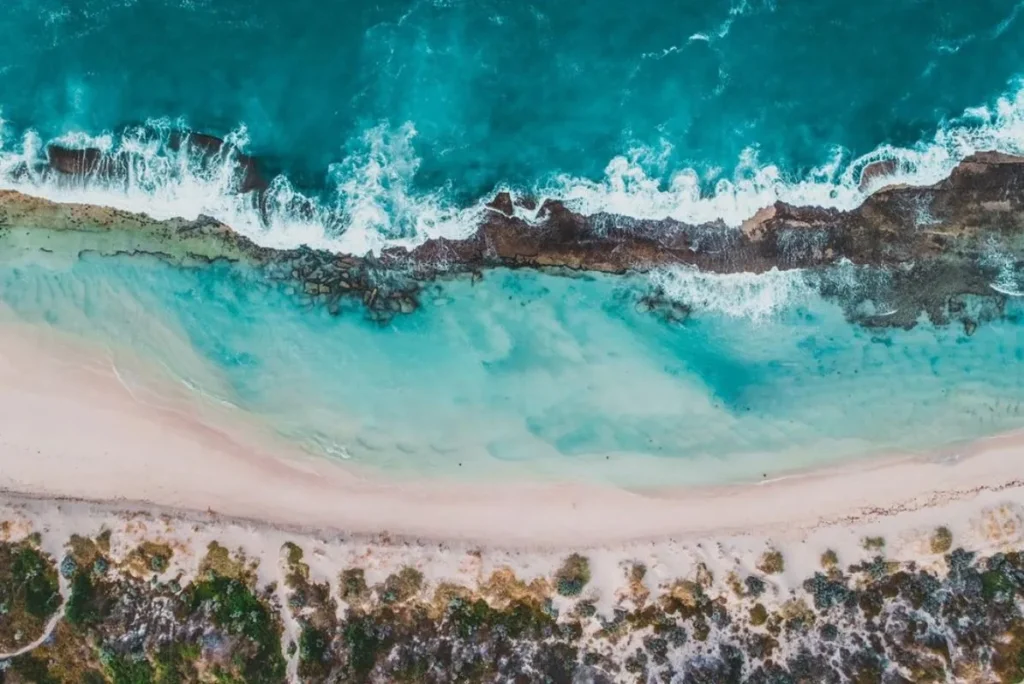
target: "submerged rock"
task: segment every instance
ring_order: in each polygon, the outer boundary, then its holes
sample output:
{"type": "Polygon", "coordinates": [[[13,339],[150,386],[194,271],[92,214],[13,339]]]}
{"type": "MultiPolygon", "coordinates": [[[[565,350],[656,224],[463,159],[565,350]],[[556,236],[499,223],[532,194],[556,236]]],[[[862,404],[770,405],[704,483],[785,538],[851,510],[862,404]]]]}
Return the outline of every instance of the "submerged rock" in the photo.
{"type": "MultiPolygon", "coordinates": [[[[243,153],[233,144],[215,136],[199,133],[190,132],[173,134],[168,143],[172,150],[189,149],[198,170],[208,170],[211,166],[230,160],[235,170],[235,191],[241,194],[265,191],[270,185],[260,172],[256,159],[243,153]]],[[[135,153],[123,150],[109,154],[98,148],[74,148],[51,143],[46,149],[48,168],[62,176],[79,180],[126,181],[133,162],[135,153]]]]}
{"type": "Polygon", "coordinates": [[[202,166],[206,167],[215,160],[230,156],[237,168],[238,177],[237,182],[237,192],[243,194],[255,191],[264,191],[270,185],[260,172],[258,163],[254,157],[243,153],[233,144],[222,139],[211,135],[191,131],[186,133],[173,135],[169,143],[172,149],[187,147],[196,152],[202,166]]]}
{"type": "Polygon", "coordinates": [[[126,180],[128,172],[128,157],[122,153],[112,156],[96,148],[75,149],[52,144],[47,146],[47,161],[50,169],[65,176],[87,179],[95,179],[105,181],[126,180]]]}

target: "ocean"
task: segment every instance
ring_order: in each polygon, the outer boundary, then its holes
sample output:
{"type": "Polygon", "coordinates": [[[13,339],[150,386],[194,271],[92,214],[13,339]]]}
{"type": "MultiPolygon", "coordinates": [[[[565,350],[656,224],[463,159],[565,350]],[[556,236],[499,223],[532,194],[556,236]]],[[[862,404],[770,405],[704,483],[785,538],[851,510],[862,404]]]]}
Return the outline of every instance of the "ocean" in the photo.
{"type": "MultiPolygon", "coordinates": [[[[8,0],[0,14],[0,189],[144,212],[156,219],[210,215],[269,248],[308,246],[359,255],[473,232],[485,205],[500,190],[564,200],[580,212],[738,224],[775,200],[851,209],[874,187],[860,184],[861,170],[872,161],[895,159],[900,182],[934,183],[975,150],[1024,153],[1024,3],[880,0],[844,4],[778,0],[590,3],[479,1],[8,0]],[[128,182],[57,182],[36,170],[51,143],[134,153],[128,182]],[[236,155],[203,164],[174,142],[183,129],[217,135],[257,160],[269,186],[265,207],[234,191],[236,155]]],[[[17,318],[147,354],[202,396],[238,407],[315,453],[406,476],[585,478],[629,486],[736,482],[893,450],[926,451],[1024,425],[1020,308],[1012,297],[1002,317],[967,335],[961,327],[923,322],[911,329],[872,330],[851,323],[797,271],[714,276],[682,270],[621,277],[502,271],[437,283],[421,309],[382,325],[351,309],[338,316],[302,307],[291,295],[234,265],[182,268],[144,257],[50,259],[9,244],[0,262],[0,298],[17,318]],[[654,284],[693,310],[685,322],[666,320],[637,309],[634,297],[654,284]]]]}

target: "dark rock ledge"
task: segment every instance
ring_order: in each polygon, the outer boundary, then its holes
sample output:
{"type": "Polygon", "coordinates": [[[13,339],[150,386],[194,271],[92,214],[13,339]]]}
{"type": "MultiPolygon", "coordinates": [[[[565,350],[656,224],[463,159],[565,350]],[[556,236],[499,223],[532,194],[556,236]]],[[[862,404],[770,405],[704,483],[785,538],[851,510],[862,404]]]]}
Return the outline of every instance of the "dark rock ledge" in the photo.
{"type": "MultiPolygon", "coordinates": [[[[386,249],[379,257],[343,255],[309,249],[277,250],[260,247],[222,226],[217,229],[237,249],[266,266],[272,278],[296,281],[296,291],[337,309],[340,300],[360,297],[370,312],[379,319],[414,310],[424,282],[446,275],[477,274],[492,268],[533,268],[621,274],[684,265],[715,273],[762,272],[772,269],[805,269],[815,277],[822,294],[843,303],[850,319],[870,326],[912,326],[925,314],[933,323],[960,321],[969,334],[980,321],[1002,314],[1007,295],[991,287],[994,282],[1024,272],[1024,159],[987,151],[964,160],[947,179],[928,187],[889,185],[870,195],[860,207],[848,211],[777,204],[763,209],[737,229],[718,222],[694,226],[671,219],[641,220],[609,214],[581,215],[559,201],[545,200],[531,222],[516,216],[514,203],[528,206],[530,201],[501,193],[493,199],[474,234],[462,240],[432,239],[414,249],[386,249]]],[[[102,174],[115,177],[128,161],[105,158],[96,151],[49,148],[50,171],[69,176],[102,174]]],[[[240,156],[239,192],[253,192],[256,206],[262,206],[265,185],[252,158],[240,156]]],[[[894,169],[881,161],[864,169],[861,180],[877,183],[894,169]]],[[[200,135],[197,142],[210,156],[221,141],[200,135]]],[[[178,222],[180,232],[196,231],[196,225],[178,222]]],[[[648,301],[659,302],[660,292],[647,293],[648,301]]]]}

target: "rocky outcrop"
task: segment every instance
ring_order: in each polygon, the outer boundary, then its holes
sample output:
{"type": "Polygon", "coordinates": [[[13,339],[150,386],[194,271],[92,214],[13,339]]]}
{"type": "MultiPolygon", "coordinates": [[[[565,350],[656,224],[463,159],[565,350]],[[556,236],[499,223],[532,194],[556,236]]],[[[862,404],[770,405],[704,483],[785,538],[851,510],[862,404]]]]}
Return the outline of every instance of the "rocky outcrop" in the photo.
{"type": "MultiPolygon", "coordinates": [[[[867,325],[912,326],[923,313],[936,323],[958,317],[967,307],[964,297],[981,297],[989,313],[1000,308],[1006,296],[991,288],[991,283],[1020,269],[1024,255],[1024,158],[982,152],[963,161],[947,179],[929,187],[889,186],[868,197],[860,207],[850,211],[776,204],[758,212],[740,227],[730,227],[719,222],[692,226],[672,219],[644,220],[605,214],[583,216],[558,201],[546,200],[532,222],[514,215],[512,198],[504,194],[495,199],[475,235],[462,241],[434,239],[410,251],[386,250],[381,261],[394,268],[406,267],[425,278],[442,271],[477,271],[497,267],[559,268],[617,274],[683,265],[714,273],[762,272],[775,268],[826,273],[844,264],[867,269],[854,283],[822,279],[823,292],[845,297],[850,315],[867,325]],[[884,313],[857,314],[857,297],[883,305],[884,313]]],[[[963,321],[968,330],[979,321],[963,321]]]]}
{"type": "Polygon", "coordinates": [[[128,170],[128,160],[126,156],[120,155],[111,156],[96,148],[75,149],[52,144],[47,147],[47,162],[51,170],[66,176],[101,178],[105,180],[126,178],[128,170]]]}
{"type": "MultiPolygon", "coordinates": [[[[912,327],[923,314],[937,323],[960,319],[969,333],[984,318],[1000,315],[1009,291],[992,284],[1013,280],[1024,264],[1024,159],[992,152],[977,154],[963,161],[947,179],[928,187],[889,185],[869,196],[858,208],[848,211],[776,203],[761,210],[737,228],[718,222],[694,225],[672,219],[646,220],[608,214],[582,215],[559,201],[547,200],[534,212],[535,201],[501,192],[487,205],[476,231],[464,240],[432,239],[414,248],[389,248],[380,255],[342,255],[309,249],[279,250],[261,248],[222,225],[214,231],[235,250],[262,264],[273,278],[295,281],[295,290],[338,311],[343,301],[359,300],[376,316],[385,317],[413,310],[423,282],[442,276],[475,273],[495,268],[530,268],[621,274],[670,267],[689,267],[712,273],[763,272],[772,269],[802,269],[817,275],[821,293],[842,302],[851,318],[868,325],[912,327]],[[854,270],[855,279],[833,277],[837,269],[854,270]]],[[[127,163],[92,150],[69,150],[50,146],[49,167],[60,174],[118,176],[127,163]]],[[[197,147],[206,160],[227,149],[239,159],[238,190],[257,193],[255,205],[263,208],[265,184],[252,158],[239,154],[218,138],[191,133],[171,143],[197,147]]],[[[893,174],[894,168],[882,162],[864,168],[862,181],[893,174]]],[[[195,228],[182,228],[177,221],[172,233],[195,237],[195,228]]],[[[211,220],[205,219],[202,231],[209,233],[211,220]]],[[[656,303],[660,293],[643,295],[656,303]]]]}
{"type": "Polygon", "coordinates": [[[884,179],[895,175],[899,168],[899,162],[895,159],[885,159],[869,163],[861,170],[858,181],[858,187],[863,192],[868,190],[876,181],[876,179],[884,179]]]}
{"type": "Polygon", "coordinates": [[[718,222],[693,226],[673,219],[641,220],[606,214],[583,216],[557,201],[547,200],[531,223],[512,214],[512,200],[504,193],[490,204],[490,210],[476,233],[465,241],[431,240],[411,251],[391,250],[384,255],[392,261],[416,264],[465,265],[474,268],[501,266],[562,267],[616,273],[682,264],[713,272],[762,272],[770,269],[817,268],[847,260],[857,264],[888,267],[935,259],[977,259],[995,251],[1018,256],[1024,245],[1024,159],[989,153],[967,158],[948,179],[929,187],[891,186],[871,195],[857,210],[845,211],[777,203],[760,211],[736,229],[718,222]]]}
{"type": "Polygon", "coordinates": [[[265,191],[269,184],[260,172],[256,159],[243,153],[235,146],[217,137],[211,135],[193,132],[172,136],[170,143],[173,150],[185,146],[190,147],[193,152],[197,153],[203,166],[210,164],[215,157],[231,154],[237,168],[237,191],[242,194],[255,191],[265,191]]]}
{"type": "MultiPolygon", "coordinates": [[[[134,153],[122,151],[109,155],[99,148],[73,148],[51,143],[47,148],[47,169],[64,177],[85,180],[97,179],[107,182],[123,182],[127,181],[134,153]]],[[[214,136],[191,132],[172,134],[168,146],[174,151],[188,146],[200,169],[207,169],[228,155],[232,158],[236,171],[234,187],[238,193],[261,192],[267,189],[268,183],[261,174],[254,158],[241,152],[232,144],[214,136]]]]}

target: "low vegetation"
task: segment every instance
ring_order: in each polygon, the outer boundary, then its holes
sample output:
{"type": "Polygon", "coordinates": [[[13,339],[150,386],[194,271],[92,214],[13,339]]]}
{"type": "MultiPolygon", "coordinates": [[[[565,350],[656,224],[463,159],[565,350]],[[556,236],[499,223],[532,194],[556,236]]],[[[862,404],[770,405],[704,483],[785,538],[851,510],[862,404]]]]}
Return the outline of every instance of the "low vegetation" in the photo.
{"type": "Polygon", "coordinates": [[[783,555],[779,550],[771,549],[762,554],[756,566],[762,573],[770,575],[781,574],[785,569],[785,564],[783,555]]]}
{"type": "Polygon", "coordinates": [[[948,527],[937,527],[932,536],[930,542],[930,549],[933,554],[946,554],[951,550],[953,542],[953,536],[948,527]]]}
{"type": "Polygon", "coordinates": [[[567,558],[561,567],[556,573],[555,578],[557,591],[560,595],[570,597],[579,596],[591,578],[589,564],[589,560],[579,554],[575,553],[567,558]]]}
{"type": "Polygon", "coordinates": [[[0,652],[9,652],[19,649],[42,636],[47,623],[61,605],[57,569],[53,560],[29,541],[13,544],[0,542],[0,652]]]}
{"type": "Polygon", "coordinates": [[[279,560],[283,586],[259,586],[256,562],[213,543],[190,575],[175,575],[169,546],[141,544],[119,559],[112,556],[110,538],[71,538],[59,563],[38,549],[38,538],[0,544],[0,637],[6,650],[37,640],[52,617],[56,627],[42,644],[0,662],[2,684],[98,684],[285,683],[290,658],[300,683],[379,682],[439,684],[480,682],[667,681],[761,684],[772,682],[887,682],[894,671],[908,682],[982,681],[1006,684],[1024,679],[1024,553],[1014,550],[983,557],[953,547],[949,529],[939,528],[926,538],[942,563],[901,563],[879,554],[844,568],[834,550],[822,553],[820,568],[791,591],[768,578],[786,571],[781,551],[769,548],[757,562],[757,572],[729,571],[718,584],[708,568],[699,564],[684,578],[664,579],[638,562],[622,565],[622,583],[611,612],[601,612],[588,557],[572,553],[550,577],[521,578],[509,567],[498,567],[472,584],[429,581],[418,568],[409,566],[372,580],[363,567],[348,567],[330,579],[314,572],[299,544],[284,544],[279,560]],[[59,576],[66,579],[67,598],[62,610],[59,576]]]}

